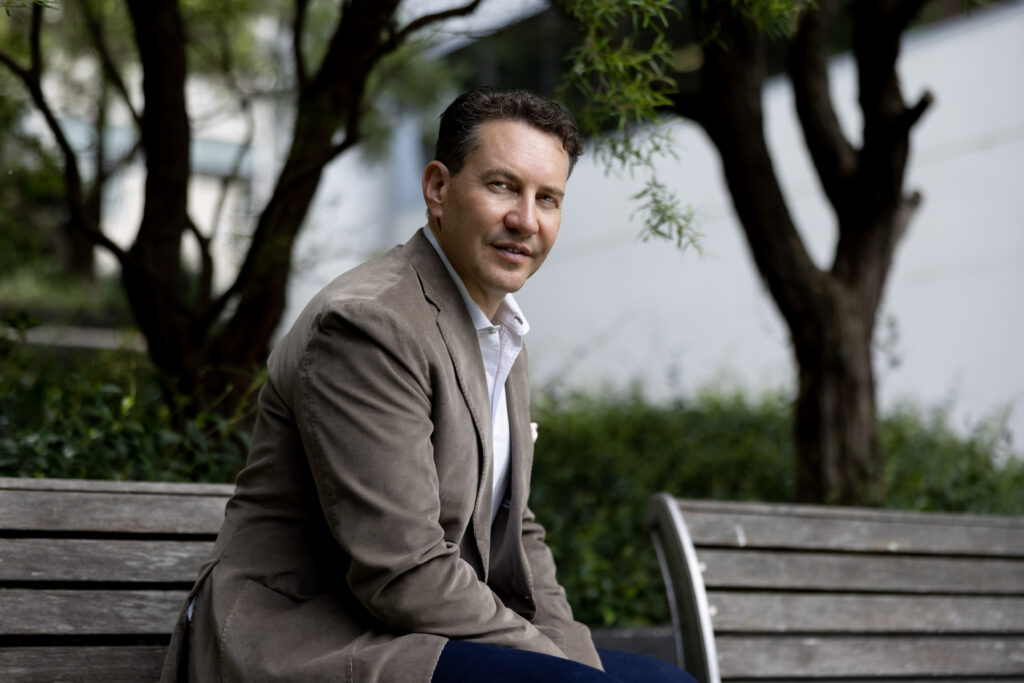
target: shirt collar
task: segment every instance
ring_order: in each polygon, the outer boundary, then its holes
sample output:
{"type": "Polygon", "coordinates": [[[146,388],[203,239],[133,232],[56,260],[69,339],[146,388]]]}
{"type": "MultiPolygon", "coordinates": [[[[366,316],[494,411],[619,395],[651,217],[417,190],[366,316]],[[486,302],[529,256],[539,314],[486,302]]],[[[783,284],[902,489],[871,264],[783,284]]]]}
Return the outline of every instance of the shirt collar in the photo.
{"type": "Polygon", "coordinates": [[[529,324],[511,293],[506,294],[497,311],[493,322],[487,318],[485,314],[469,293],[462,280],[448,260],[431,229],[428,225],[423,228],[426,237],[437,253],[455,284],[473,321],[474,326],[478,331],[488,329],[496,325],[504,326],[522,337],[529,331],[529,324]]]}

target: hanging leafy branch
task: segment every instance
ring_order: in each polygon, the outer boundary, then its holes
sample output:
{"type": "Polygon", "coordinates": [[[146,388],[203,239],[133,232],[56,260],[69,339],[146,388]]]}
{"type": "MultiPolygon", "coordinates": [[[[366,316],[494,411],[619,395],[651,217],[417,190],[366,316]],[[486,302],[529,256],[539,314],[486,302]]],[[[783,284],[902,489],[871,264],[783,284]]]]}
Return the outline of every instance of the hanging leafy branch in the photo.
{"type": "MultiPolygon", "coordinates": [[[[679,197],[657,178],[655,163],[658,158],[675,157],[671,134],[662,112],[672,108],[679,95],[673,67],[674,45],[669,33],[672,23],[682,16],[671,0],[563,0],[562,7],[576,21],[583,38],[569,56],[570,63],[559,94],[564,100],[571,89],[586,103],[578,115],[581,127],[592,140],[598,157],[608,171],[627,171],[633,176],[644,176],[644,188],[631,197],[639,206],[633,215],[642,219],[641,237],[644,241],[655,238],[673,242],[678,248],[699,247],[701,238],[692,206],[682,207],[679,197]]],[[[702,10],[697,16],[710,18],[695,29],[701,44],[718,43],[722,31],[709,8],[724,5],[769,36],[792,34],[801,11],[815,0],[699,0],[702,10]]]]}
{"type": "Polygon", "coordinates": [[[671,64],[673,48],[667,36],[670,20],[679,13],[668,0],[565,0],[564,8],[580,27],[583,37],[569,57],[571,63],[559,95],[565,98],[570,88],[574,89],[586,104],[579,113],[580,125],[593,142],[598,158],[608,170],[624,171],[645,177],[645,187],[631,198],[640,204],[634,214],[642,218],[641,236],[645,241],[653,237],[672,240],[681,248],[698,245],[700,236],[695,227],[693,207],[681,209],[678,197],[656,178],[655,159],[674,155],[670,132],[658,111],[669,106],[676,91],[671,64]]]}

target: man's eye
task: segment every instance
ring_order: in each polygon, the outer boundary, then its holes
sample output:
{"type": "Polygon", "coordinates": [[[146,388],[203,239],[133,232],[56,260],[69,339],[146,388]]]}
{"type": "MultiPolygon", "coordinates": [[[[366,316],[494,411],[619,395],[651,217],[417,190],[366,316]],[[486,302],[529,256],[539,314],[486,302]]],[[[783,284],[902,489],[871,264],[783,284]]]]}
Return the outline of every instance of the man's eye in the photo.
{"type": "Polygon", "coordinates": [[[508,183],[504,181],[492,181],[490,186],[500,189],[509,189],[508,183]]]}
{"type": "Polygon", "coordinates": [[[558,206],[558,200],[554,196],[545,194],[539,196],[539,200],[550,205],[554,206],[558,206]]]}

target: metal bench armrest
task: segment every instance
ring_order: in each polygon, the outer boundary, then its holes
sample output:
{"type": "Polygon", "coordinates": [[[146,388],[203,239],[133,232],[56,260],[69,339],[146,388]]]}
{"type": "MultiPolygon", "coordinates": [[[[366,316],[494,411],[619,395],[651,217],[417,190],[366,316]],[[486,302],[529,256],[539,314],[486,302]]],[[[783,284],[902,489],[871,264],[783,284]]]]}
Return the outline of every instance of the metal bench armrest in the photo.
{"type": "Polygon", "coordinates": [[[701,683],[720,683],[717,653],[701,568],[687,527],[675,499],[667,493],[659,493],[651,497],[646,508],[646,525],[650,532],[666,586],[672,620],[677,663],[701,683]]]}

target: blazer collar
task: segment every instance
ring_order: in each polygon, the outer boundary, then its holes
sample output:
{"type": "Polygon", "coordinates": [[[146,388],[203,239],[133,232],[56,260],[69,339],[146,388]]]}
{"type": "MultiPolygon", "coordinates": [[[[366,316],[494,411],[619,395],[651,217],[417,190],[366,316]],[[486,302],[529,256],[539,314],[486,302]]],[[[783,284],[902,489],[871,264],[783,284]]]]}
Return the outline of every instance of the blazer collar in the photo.
{"type": "Polygon", "coordinates": [[[493,444],[491,438],[490,403],[477,332],[459,291],[440,258],[421,228],[405,245],[404,251],[417,273],[425,297],[437,310],[436,324],[451,358],[459,388],[467,404],[480,447],[480,473],[473,517],[474,536],[486,575],[489,565],[492,492],[493,444]]]}

